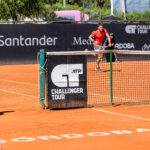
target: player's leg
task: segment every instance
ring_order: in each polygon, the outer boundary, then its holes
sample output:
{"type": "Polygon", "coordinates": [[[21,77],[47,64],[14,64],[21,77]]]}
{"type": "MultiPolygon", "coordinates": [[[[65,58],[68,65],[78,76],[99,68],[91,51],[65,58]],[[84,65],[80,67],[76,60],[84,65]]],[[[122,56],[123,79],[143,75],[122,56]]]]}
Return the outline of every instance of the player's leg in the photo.
{"type": "Polygon", "coordinates": [[[97,63],[99,64],[99,63],[103,61],[102,59],[104,54],[102,53],[98,55],[97,63]]]}
{"type": "Polygon", "coordinates": [[[114,53],[115,58],[115,62],[120,62],[120,60],[118,60],[118,57],[116,53],[114,53]]]}
{"type": "Polygon", "coordinates": [[[100,65],[99,67],[100,62],[101,58],[102,60],[103,54],[99,54],[97,58],[96,65],[96,71],[100,71],[100,65]]]}
{"type": "Polygon", "coordinates": [[[118,54],[114,53],[115,58],[115,62],[117,62],[118,61],[117,56],[117,55],[118,54]]]}
{"type": "MultiPolygon", "coordinates": [[[[96,70],[99,71],[100,71],[100,67],[99,66],[101,59],[102,61],[103,53],[95,55],[97,56],[96,66],[96,70]]],[[[101,46],[99,45],[94,45],[94,51],[98,51],[103,50],[101,46]]]]}

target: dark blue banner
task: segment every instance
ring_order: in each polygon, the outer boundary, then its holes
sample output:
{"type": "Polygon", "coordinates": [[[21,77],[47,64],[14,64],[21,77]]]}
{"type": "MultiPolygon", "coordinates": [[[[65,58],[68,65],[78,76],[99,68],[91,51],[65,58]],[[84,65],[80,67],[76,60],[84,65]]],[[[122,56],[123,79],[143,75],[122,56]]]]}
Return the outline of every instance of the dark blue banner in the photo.
{"type": "MultiPolygon", "coordinates": [[[[97,24],[41,24],[43,25],[37,24],[18,24],[16,25],[8,24],[6,25],[0,25],[0,64],[6,64],[37,63],[37,53],[40,49],[44,49],[47,51],[81,51],[85,49],[93,50],[93,46],[92,42],[88,38],[92,31],[97,30],[97,24]]],[[[112,32],[114,33],[116,40],[116,49],[123,50],[135,50],[150,51],[150,24],[107,24],[103,26],[108,30],[109,33],[112,32]]]]}

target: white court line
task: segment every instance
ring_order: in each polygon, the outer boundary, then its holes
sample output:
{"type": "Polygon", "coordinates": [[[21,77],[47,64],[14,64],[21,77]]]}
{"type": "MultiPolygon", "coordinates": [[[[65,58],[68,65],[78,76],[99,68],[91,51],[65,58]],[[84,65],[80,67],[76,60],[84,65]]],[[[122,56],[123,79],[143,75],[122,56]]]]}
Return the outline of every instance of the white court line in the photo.
{"type": "Polygon", "coordinates": [[[115,115],[122,116],[135,119],[147,121],[150,121],[150,119],[148,119],[140,117],[134,116],[123,114],[118,113],[104,110],[99,109],[95,108],[91,108],[94,110],[106,113],[115,115]]]}
{"type": "Polygon", "coordinates": [[[35,96],[22,93],[18,92],[12,91],[1,89],[0,90],[0,91],[8,93],[15,94],[19,95],[24,96],[35,98],[40,98],[37,96],[35,96]]]}
{"type": "MultiPolygon", "coordinates": [[[[36,84],[24,82],[20,82],[12,80],[2,79],[0,79],[2,81],[10,82],[18,84],[22,84],[26,85],[37,86],[39,89],[38,85],[40,84],[36,84]]],[[[140,102],[140,100],[129,99],[120,97],[115,97],[113,98],[127,101],[131,101],[140,102]]],[[[90,92],[89,95],[101,96],[110,98],[110,96],[109,95],[105,95],[93,93],[91,94],[90,92]]]]}
{"type": "MultiPolygon", "coordinates": [[[[114,99],[125,100],[123,101],[128,101],[141,102],[140,100],[130,99],[119,97],[113,97],[114,99]]],[[[109,98],[111,97],[108,95],[99,94],[95,93],[89,93],[89,95],[100,96],[106,97],[109,98]]]]}
{"type": "MultiPolygon", "coordinates": [[[[128,82],[133,83],[139,83],[137,84],[141,83],[146,82],[146,83],[150,81],[150,80],[136,80],[130,79],[132,80],[128,79],[128,82]]],[[[121,84],[126,83],[126,80],[117,80],[119,79],[115,80],[114,78],[113,83],[123,83],[121,84]]],[[[105,84],[103,83],[107,84],[105,83],[110,83],[110,81],[100,81],[99,84],[105,84]]],[[[92,83],[90,84],[89,82],[89,86],[90,86],[94,85],[92,83]]]]}
{"type": "Polygon", "coordinates": [[[10,82],[18,84],[21,84],[34,86],[38,86],[38,84],[29,83],[25,82],[19,82],[12,80],[0,79],[2,81],[10,82]]]}

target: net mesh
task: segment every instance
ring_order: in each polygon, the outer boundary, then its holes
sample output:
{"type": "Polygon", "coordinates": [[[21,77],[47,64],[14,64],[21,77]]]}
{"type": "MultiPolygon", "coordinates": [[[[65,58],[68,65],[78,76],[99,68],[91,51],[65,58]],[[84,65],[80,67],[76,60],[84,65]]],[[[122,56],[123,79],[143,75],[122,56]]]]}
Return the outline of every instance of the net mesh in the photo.
{"type": "Polygon", "coordinates": [[[114,103],[145,103],[150,102],[150,53],[148,52],[136,52],[138,53],[133,52],[123,53],[123,52],[120,54],[116,54],[118,55],[118,59],[122,61],[119,63],[113,63],[113,99],[114,103]]]}
{"type": "Polygon", "coordinates": [[[112,80],[113,100],[113,104],[136,103],[149,103],[150,101],[150,52],[135,51],[131,51],[125,50],[126,51],[118,50],[114,50],[113,53],[117,55],[117,62],[115,62],[115,56],[112,62],[113,68],[111,71],[110,66],[110,52],[109,50],[105,51],[100,51],[98,52],[92,51],[82,52],[84,51],[64,52],[47,52],[47,55],[86,55],[87,57],[87,89],[88,105],[110,105],[110,100],[111,96],[110,92],[111,88],[110,79],[110,72],[112,71],[113,77],[112,80]],[[97,56],[99,55],[103,55],[102,60],[101,60],[99,65],[100,67],[100,71],[96,71],[96,66],[97,56]]]}

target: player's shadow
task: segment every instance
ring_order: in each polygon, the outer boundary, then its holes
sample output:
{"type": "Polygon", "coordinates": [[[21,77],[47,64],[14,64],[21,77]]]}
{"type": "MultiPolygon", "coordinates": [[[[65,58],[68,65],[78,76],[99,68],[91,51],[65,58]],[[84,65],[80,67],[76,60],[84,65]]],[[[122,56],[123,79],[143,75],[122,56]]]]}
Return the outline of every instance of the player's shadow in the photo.
{"type": "MultiPolygon", "coordinates": [[[[106,70],[101,70],[98,72],[110,72],[110,69],[106,70]]],[[[113,69],[113,72],[121,72],[121,70],[119,69],[113,69]]],[[[95,72],[97,70],[91,70],[89,71],[95,72]]]]}
{"type": "MultiPolygon", "coordinates": [[[[121,72],[121,70],[119,69],[113,69],[112,73],[113,72],[121,72]]],[[[101,72],[110,72],[110,70],[101,70],[101,72]]]]}
{"type": "Polygon", "coordinates": [[[0,111],[0,115],[4,115],[6,113],[11,113],[15,111],[2,111],[1,113],[0,111]]]}

